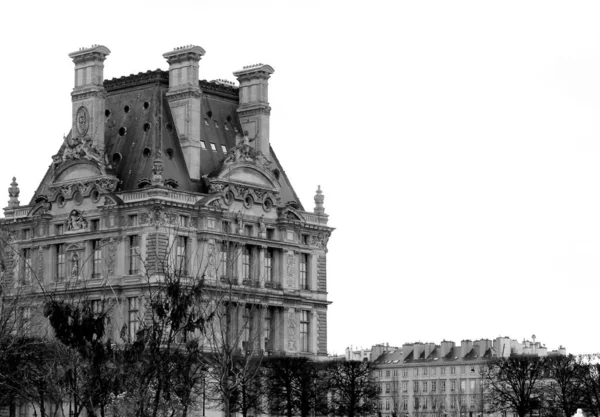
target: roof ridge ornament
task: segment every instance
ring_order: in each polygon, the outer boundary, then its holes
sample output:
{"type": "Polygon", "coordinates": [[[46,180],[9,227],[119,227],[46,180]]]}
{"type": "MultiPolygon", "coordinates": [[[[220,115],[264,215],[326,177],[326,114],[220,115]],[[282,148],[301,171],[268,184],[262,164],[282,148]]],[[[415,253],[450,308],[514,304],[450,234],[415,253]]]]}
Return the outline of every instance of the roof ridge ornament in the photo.
{"type": "Polygon", "coordinates": [[[13,176],[11,185],[9,189],[8,188],[9,194],[9,198],[8,207],[11,208],[15,208],[20,206],[20,202],[19,202],[18,198],[20,191],[18,187],[18,183],[16,181],[16,177],[14,177],[13,176]]]}
{"type": "Polygon", "coordinates": [[[321,215],[325,214],[325,209],[323,205],[324,199],[325,198],[321,190],[321,188],[319,184],[314,198],[315,204],[314,213],[317,214],[321,215]]]}

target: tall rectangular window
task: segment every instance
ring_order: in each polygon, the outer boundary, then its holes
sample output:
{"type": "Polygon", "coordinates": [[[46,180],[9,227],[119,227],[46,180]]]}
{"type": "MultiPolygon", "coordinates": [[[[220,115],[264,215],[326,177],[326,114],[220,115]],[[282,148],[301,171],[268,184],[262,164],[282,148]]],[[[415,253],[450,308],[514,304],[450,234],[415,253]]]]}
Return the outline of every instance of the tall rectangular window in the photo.
{"type": "Polygon", "coordinates": [[[92,243],[93,262],[92,265],[92,278],[96,278],[101,276],[101,268],[102,264],[101,251],[101,240],[93,240],[92,243]]]}
{"type": "Polygon", "coordinates": [[[431,390],[432,392],[436,392],[437,390],[437,381],[432,381],[431,390]]]}
{"type": "Polygon", "coordinates": [[[451,382],[451,389],[449,389],[453,392],[456,391],[456,382],[457,381],[453,380],[451,382]]]}
{"type": "Polygon", "coordinates": [[[61,281],[65,280],[66,276],[66,263],[65,244],[57,244],[56,247],[56,280],[61,281]]]}
{"type": "Polygon", "coordinates": [[[242,279],[245,280],[250,280],[251,278],[251,251],[249,247],[248,246],[244,246],[242,250],[242,279]]]}
{"type": "Polygon", "coordinates": [[[188,274],[187,265],[188,261],[187,250],[188,238],[185,236],[177,236],[176,249],[176,269],[177,269],[176,273],[182,276],[186,276],[188,274]]]}
{"type": "Polygon", "coordinates": [[[403,381],[402,384],[402,390],[403,392],[407,392],[408,390],[408,383],[407,381],[403,381]]]}
{"type": "Polygon", "coordinates": [[[222,242],[220,246],[220,261],[219,272],[220,277],[224,278],[228,276],[228,245],[226,242],[222,242]]]}
{"type": "Polygon", "coordinates": [[[264,278],[266,282],[272,282],[272,277],[273,279],[272,272],[273,250],[269,247],[265,252],[264,262],[265,272],[265,276],[264,278]]]}
{"type": "Polygon", "coordinates": [[[426,381],[422,381],[422,392],[427,392],[428,386],[428,382],[426,381]]]}
{"type": "Polygon", "coordinates": [[[441,385],[440,386],[440,392],[445,392],[446,390],[446,381],[440,381],[441,385]]]}
{"type": "Polygon", "coordinates": [[[450,373],[451,375],[455,375],[456,373],[456,369],[453,365],[451,368],[450,366],[450,373]]]}
{"type": "Polygon", "coordinates": [[[406,411],[407,409],[408,411],[408,399],[407,397],[403,397],[402,409],[406,411]]]}
{"type": "Polygon", "coordinates": [[[29,247],[22,250],[22,262],[23,270],[21,275],[23,283],[27,284],[31,283],[32,275],[32,251],[29,247]]]}
{"type": "Polygon", "coordinates": [[[128,263],[129,275],[135,275],[139,274],[140,247],[139,246],[139,236],[133,235],[128,238],[129,244],[128,253],[129,261],[128,263]]]}
{"type": "Polygon", "coordinates": [[[55,227],[55,235],[63,235],[64,231],[64,225],[62,224],[56,224],[55,227]]]}
{"type": "Polygon", "coordinates": [[[264,342],[265,350],[271,350],[273,349],[271,337],[272,331],[272,313],[271,309],[267,307],[265,311],[264,324],[264,342]]]}
{"type": "Polygon", "coordinates": [[[307,272],[308,256],[307,254],[300,254],[300,284],[302,289],[308,289],[308,276],[307,272]]]}
{"type": "Polygon", "coordinates": [[[303,310],[301,311],[300,326],[300,346],[302,352],[309,352],[309,311],[303,310]]]}
{"type": "Polygon", "coordinates": [[[18,406],[18,417],[28,417],[28,404],[24,402],[20,402],[18,406]]]}
{"type": "Polygon", "coordinates": [[[128,297],[128,320],[129,336],[132,341],[136,338],[136,334],[139,328],[138,315],[139,310],[138,303],[138,297],[128,297]]]}
{"type": "Polygon", "coordinates": [[[242,326],[243,324],[242,345],[243,349],[247,350],[251,350],[251,343],[252,321],[252,310],[250,306],[244,307],[243,321],[242,326]]]}

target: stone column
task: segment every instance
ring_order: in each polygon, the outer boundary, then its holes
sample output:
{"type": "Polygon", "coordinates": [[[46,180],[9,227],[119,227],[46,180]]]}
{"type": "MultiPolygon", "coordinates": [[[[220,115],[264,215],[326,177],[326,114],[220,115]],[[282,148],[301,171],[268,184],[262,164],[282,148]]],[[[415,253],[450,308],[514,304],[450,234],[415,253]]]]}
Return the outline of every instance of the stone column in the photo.
{"type": "Polygon", "coordinates": [[[264,289],[264,284],[266,280],[265,273],[265,252],[267,248],[266,246],[259,246],[258,249],[258,271],[257,278],[259,281],[259,286],[264,289]]]}
{"type": "Polygon", "coordinates": [[[317,352],[317,344],[318,328],[317,324],[318,316],[313,308],[310,313],[309,334],[309,348],[310,352],[316,354],[317,352]]]}

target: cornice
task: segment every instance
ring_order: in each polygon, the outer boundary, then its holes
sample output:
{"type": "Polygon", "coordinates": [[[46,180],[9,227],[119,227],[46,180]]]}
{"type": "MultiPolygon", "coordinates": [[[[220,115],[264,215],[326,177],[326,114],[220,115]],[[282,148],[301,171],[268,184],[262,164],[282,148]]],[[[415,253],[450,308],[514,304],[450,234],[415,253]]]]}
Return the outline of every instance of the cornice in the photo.
{"type": "Polygon", "coordinates": [[[107,92],[111,92],[123,89],[149,84],[163,85],[168,86],[169,82],[169,72],[158,69],[154,71],[148,71],[144,73],[140,72],[140,73],[104,81],[104,86],[107,92]]]}

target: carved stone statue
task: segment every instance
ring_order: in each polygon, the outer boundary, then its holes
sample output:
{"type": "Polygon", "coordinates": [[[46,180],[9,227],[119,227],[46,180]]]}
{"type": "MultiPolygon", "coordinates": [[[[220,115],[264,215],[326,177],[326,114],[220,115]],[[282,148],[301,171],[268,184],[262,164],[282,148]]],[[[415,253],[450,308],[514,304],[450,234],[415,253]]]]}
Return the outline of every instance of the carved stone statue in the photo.
{"type": "Polygon", "coordinates": [[[67,221],[67,230],[70,231],[78,230],[87,229],[88,225],[87,220],[83,216],[83,212],[79,212],[78,210],[72,210],[67,221]]]}
{"type": "Polygon", "coordinates": [[[260,219],[259,220],[259,227],[260,237],[262,238],[266,238],[266,234],[267,228],[266,230],[266,225],[264,222],[264,215],[261,215],[260,219]]]}
{"type": "Polygon", "coordinates": [[[75,278],[79,275],[79,258],[76,252],[72,254],[71,261],[71,275],[74,279],[75,278]]]}
{"type": "Polygon", "coordinates": [[[238,211],[236,218],[237,223],[238,233],[242,233],[244,229],[243,220],[242,214],[241,211],[238,211]]]}

